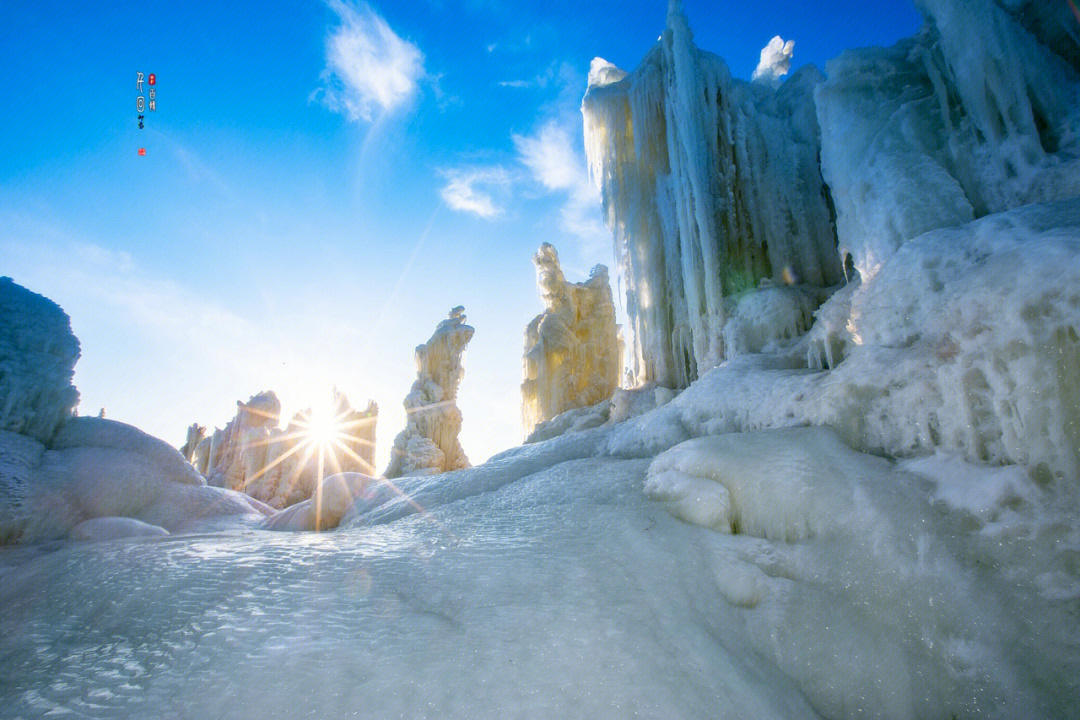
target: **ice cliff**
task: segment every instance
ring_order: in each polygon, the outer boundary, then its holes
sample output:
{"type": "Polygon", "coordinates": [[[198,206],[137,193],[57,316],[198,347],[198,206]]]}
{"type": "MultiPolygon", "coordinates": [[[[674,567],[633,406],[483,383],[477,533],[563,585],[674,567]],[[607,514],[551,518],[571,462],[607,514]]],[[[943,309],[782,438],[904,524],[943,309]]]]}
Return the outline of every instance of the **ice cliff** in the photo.
{"type": "MultiPolygon", "coordinates": [[[[873,48],[846,52],[826,65],[828,79],[816,89],[817,112],[822,131],[821,167],[836,206],[840,257],[851,256],[855,268],[865,277],[874,273],[903,243],[931,229],[957,225],[985,215],[1031,203],[1070,198],[1080,194],[1080,117],[1077,112],[1080,85],[1076,67],[1016,21],[1001,4],[988,0],[957,2],[922,0],[917,3],[928,21],[920,34],[887,49],[873,48]]],[[[1077,24],[1075,18],[1062,18],[1070,29],[1077,24]]],[[[1047,29],[1046,41],[1057,37],[1047,29]]]]}
{"type": "MultiPolygon", "coordinates": [[[[723,428],[744,430],[796,423],[830,424],[855,447],[896,456],[947,448],[976,461],[1019,463],[1074,477],[1077,467],[1077,311],[1073,304],[1080,165],[1080,99],[1072,15],[1023,2],[925,0],[918,4],[927,20],[920,34],[891,47],[848,51],[827,65],[827,79],[808,66],[776,88],[733,81],[719,58],[694,48],[680,2],[672,1],[663,37],[638,68],[629,75],[596,59],[583,105],[588,156],[616,242],[630,320],[633,363],[637,378],[681,388],[708,371],[745,393],[715,386],[729,405],[723,428]]],[[[783,67],[789,47],[776,39],[761,54],[765,67],[783,67]]]]}
{"type": "MultiPolygon", "coordinates": [[[[333,441],[318,436],[319,428],[313,427],[313,414],[311,408],[297,413],[285,428],[279,428],[281,403],[272,391],[265,391],[252,397],[246,402],[237,401],[237,415],[225,426],[197,443],[191,460],[211,485],[239,491],[279,509],[310,499],[322,477],[342,472],[374,473],[375,436],[378,410],[373,401],[363,410],[353,410],[345,395],[335,390],[328,421],[334,433],[333,441]]],[[[187,449],[198,429],[190,430],[187,449]]]]}
{"type": "Polygon", "coordinates": [[[447,319],[440,322],[429,341],[417,347],[415,353],[417,378],[404,401],[407,417],[406,428],[395,437],[390,463],[385,473],[388,478],[410,475],[436,474],[470,466],[458,439],[462,421],[461,413],[456,404],[457,390],[463,376],[462,355],[475,330],[465,322],[464,308],[459,306],[451,310],[447,319]]]}
{"type": "Polygon", "coordinates": [[[634,380],[681,389],[731,354],[723,339],[732,299],[768,280],[777,285],[827,287],[843,281],[830,199],[819,169],[820,135],[812,93],[822,77],[813,67],[800,70],[778,89],[733,79],[721,58],[696,48],[681,5],[675,1],[668,11],[668,26],[657,45],[629,75],[596,58],[583,104],[587,156],[592,176],[600,187],[607,224],[615,234],[616,257],[625,286],[631,348],[630,372],[634,380]]]}
{"type": "Polygon", "coordinates": [[[71,331],[69,318],[55,303],[16,284],[8,276],[0,279],[0,430],[19,433],[46,443],[65,419],[71,416],[80,396],[72,383],[74,368],[80,352],[78,341],[71,331]]]}
{"type": "Polygon", "coordinates": [[[545,242],[533,258],[537,271],[537,284],[546,310],[530,322],[525,332],[524,379],[521,387],[523,424],[527,436],[539,425],[568,410],[591,406],[609,398],[619,386],[622,362],[622,349],[615,317],[615,310],[606,267],[598,264],[584,283],[568,283],[563,275],[555,248],[545,242]]]}

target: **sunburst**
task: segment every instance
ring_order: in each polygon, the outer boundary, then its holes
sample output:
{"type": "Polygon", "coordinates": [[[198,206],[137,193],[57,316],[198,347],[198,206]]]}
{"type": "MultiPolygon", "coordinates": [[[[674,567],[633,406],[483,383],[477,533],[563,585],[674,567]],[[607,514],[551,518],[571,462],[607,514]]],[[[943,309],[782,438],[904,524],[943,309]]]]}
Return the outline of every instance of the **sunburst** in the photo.
{"type": "MultiPolygon", "coordinates": [[[[419,513],[442,527],[425,509],[392,481],[376,473],[374,464],[356,450],[362,447],[374,448],[374,443],[360,434],[360,429],[377,421],[375,417],[351,417],[359,414],[335,392],[329,402],[298,413],[291,421],[288,432],[260,441],[259,445],[286,442],[295,443],[252,476],[245,479],[245,485],[249,485],[266,473],[294,456],[299,456],[292,471],[280,480],[291,491],[311,461],[315,459],[316,481],[312,500],[315,506],[317,528],[321,527],[322,503],[322,482],[325,478],[359,466],[363,473],[373,477],[392,492],[400,496],[419,513]]],[[[253,411],[264,416],[265,412],[253,411]]]]}

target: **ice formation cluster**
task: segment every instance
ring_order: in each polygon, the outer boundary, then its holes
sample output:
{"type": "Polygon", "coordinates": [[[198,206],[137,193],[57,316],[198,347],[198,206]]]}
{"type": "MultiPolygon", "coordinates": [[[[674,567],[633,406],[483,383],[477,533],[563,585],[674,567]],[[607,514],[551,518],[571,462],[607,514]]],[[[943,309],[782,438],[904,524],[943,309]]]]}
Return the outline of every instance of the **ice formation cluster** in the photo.
{"type": "MultiPolygon", "coordinates": [[[[326,439],[317,436],[319,430],[311,409],[298,412],[285,428],[278,428],[281,409],[280,402],[272,391],[261,392],[245,402],[237,401],[237,415],[224,427],[198,441],[190,459],[211,485],[239,491],[279,509],[307,500],[311,497],[321,479],[335,473],[346,472],[373,473],[378,408],[373,401],[363,410],[354,410],[345,395],[335,390],[328,419],[336,436],[329,447],[322,447],[326,439]]],[[[189,429],[188,441],[182,450],[186,456],[196,437],[204,433],[197,424],[189,429]]]]}
{"type": "Polygon", "coordinates": [[[594,267],[587,282],[567,283],[560,266],[557,252],[551,244],[544,243],[533,258],[537,271],[538,285],[545,310],[530,322],[525,332],[524,379],[522,386],[523,425],[526,435],[531,434],[537,425],[569,410],[591,406],[610,398],[619,385],[622,361],[622,349],[607,269],[603,264],[594,267]]]}
{"type": "Polygon", "coordinates": [[[471,466],[458,439],[462,422],[462,415],[456,404],[457,391],[463,376],[462,355],[475,330],[466,323],[464,307],[452,308],[447,319],[440,322],[428,343],[417,346],[415,353],[417,377],[404,402],[407,415],[406,428],[395,437],[390,463],[384,474],[388,479],[406,475],[423,475],[436,474],[471,466]]]}
{"type": "Polygon", "coordinates": [[[812,94],[823,77],[812,67],[799,70],[778,89],[733,79],[721,58],[696,48],[681,5],[673,2],[661,41],[629,75],[596,58],[583,105],[587,154],[592,175],[600,187],[606,221],[615,234],[616,255],[625,284],[631,348],[629,369],[634,381],[682,388],[732,354],[723,341],[734,298],[768,280],[778,286],[830,287],[843,280],[829,195],[817,161],[822,143],[812,94]]]}
{"type": "MultiPolygon", "coordinates": [[[[61,714],[169,717],[327,716],[777,718],[1080,718],[1080,123],[1078,24],[1066,4],[1021,0],[919,0],[927,22],[920,34],[891,48],[849,51],[827,65],[827,76],[805,67],[774,88],[791,55],[786,42],[762,54],[770,82],[734,81],[719,58],[695,49],[678,0],[659,43],[633,73],[594,61],[584,110],[589,159],[601,190],[627,292],[634,384],[595,404],[568,409],[538,425],[528,443],[470,468],[457,442],[462,353],[473,333],[459,307],[416,352],[418,379],[405,403],[410,416],[385,479],[350,471],[321,479],[311,496],[277,513],[246,495],[206,485],[181,453],[126,426],[99,419],[68,419],[46,438],[0,431],[0,539],[108,540],[0,553],[0,654],[6,660],[0,702],[14,716],[61,714]],[[163,534],[217,528],[244,530],[158,540],[163,534]],[[245,529],[323,530],[337,532],[305,537],[245,529]]],[[[241,406],[221,472],[246,472],[243,433],[262,437],[277,399],[264,394],[241,406]]],[[[567,304],[552,303],[537,324],[538,370],[550,347],[541,326],[552,316],[574,334],[567,304]]],[[[184,449],[201,463],[212,440],[196,425],[184,449]]],[[[551,263],[545,276],[554,292],[574,292],[551,263]]],[[[71,383],[60,373],[36,397],[53,398],[71,383]]]]}
{"type": "Polygon", "coordinates": [[[1068,41],[1075,18],[1021,2],[927,0],[919,4],[928,21],[920,34],[893,47],[849,51],[827,64],[827,79],[812,68],[801,69],[777,88],[732,80],[720,58],[694,48],[680,3],[672,1],[664,36],[636,70],[629,74],[596,60],[583,107],[588,154],[615,240],[626,285],[635,376],[677,389],[712,373],[727,411],[720,432],[801,423],[830,425],[856,448],[900,456],[941,448],[960,452],[973,461],[1021,463],[1060,475],[1077,474],[1078,368],[1075,282],[1080,175],[1080,67],[1068,41]]]}

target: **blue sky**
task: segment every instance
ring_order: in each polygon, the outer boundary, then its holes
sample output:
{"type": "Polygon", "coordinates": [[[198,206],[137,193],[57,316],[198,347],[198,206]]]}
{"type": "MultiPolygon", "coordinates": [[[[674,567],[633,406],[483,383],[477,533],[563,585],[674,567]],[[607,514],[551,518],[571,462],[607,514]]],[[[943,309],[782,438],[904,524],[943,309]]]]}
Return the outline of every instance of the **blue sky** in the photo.
{"type": "MultiPolygon", "coordinates": [[[[235,402],[268,387],[280,394],[287,414],[318,401],[336,383],[357,406],[372,398],[380,404],[379,458],[405,422],[401,402],[414,378],[412,352],[453,305],[463,304],[477,334],[469,347],[459,403],[465,418],[461,441],[474,462],[520,441],[519,394],[523,329],[540,308],[530,256],[543,241],[557,246],[569,279],[580,280],[597,261],[612,265],[611,245],[584,170],[579,107],[590,60],[597,55],[632,70],[663,29],[667,2],[438,0],[402,2],[110,3],[107,10],[89,4],[7,1],[0,24],[0,272],[64,306],[84,349],[76,374],[84,414],[99,410],[179,445],[190,421],[222,425],[235,413],[235,402]],[[140,132],[135,115],[135,72],[156,73],[158,109],[140,132]]],[[[795,41],[794,67],[823,63],[848,47],[888,44],[917,30],[921,20],[907,0],[757,3],[684,0],[697,45],[724,56],[736,77],[749,78],[762,47],[776,34],[795,41]]]]}

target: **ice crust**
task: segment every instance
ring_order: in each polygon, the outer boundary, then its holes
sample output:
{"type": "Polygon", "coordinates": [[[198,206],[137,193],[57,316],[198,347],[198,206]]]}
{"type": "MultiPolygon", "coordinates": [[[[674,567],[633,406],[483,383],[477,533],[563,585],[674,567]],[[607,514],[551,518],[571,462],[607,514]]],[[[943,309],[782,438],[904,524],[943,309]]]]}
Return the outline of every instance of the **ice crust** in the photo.
{"type": "MultiPolygon", "coordinates": [[[[437,476],[402,477],[396,487],[356,477],[326,507],[343,521],[336,532],[308,535],[250,530],[136,541],[72,544],[8,570],[0,587],[0,644],[8,673],[0,694],[14,715],[65,711],[157,717],[339,715],[434,717],[518,716],[781,717],[1069,717],[1080,708],[1075,610],[1076,496],[1018,473],[988,513],[951,508],[936,495],[930,474],[951,475],[947,465],[909,467],[853,451],[828,429],[800,428],[698,438],[642,460],[605,449],[626,423],[576,433],[507,451],[481,466],[437,476]],[[718,507],[707,489],[726,491],[733,534],[680,521],[663,510],[689,497],[672,478],[695,478],[703,506],[718,507]],[[66,591],[40,599],[50,583],[62,583],[66,591]]],[[[963,475],[991,477],[996,469],[964,464],[963,475]]]]}
{"type": "Polygon", "coordinates": [[[615,318],[615,309],[606,266],[595,266],[586,282],[568,283],[561,269],[555,247],[544,242],[533,259],[537,269],[538,285],[545,308],[544,312],[532,320],[526,329],[523,365],[522,404],[523,425],[526,435],[531,434],[536,426],[570,410],[592,406],[609,398],[619,386],[622,360],[622,346],[615,318]]]}

